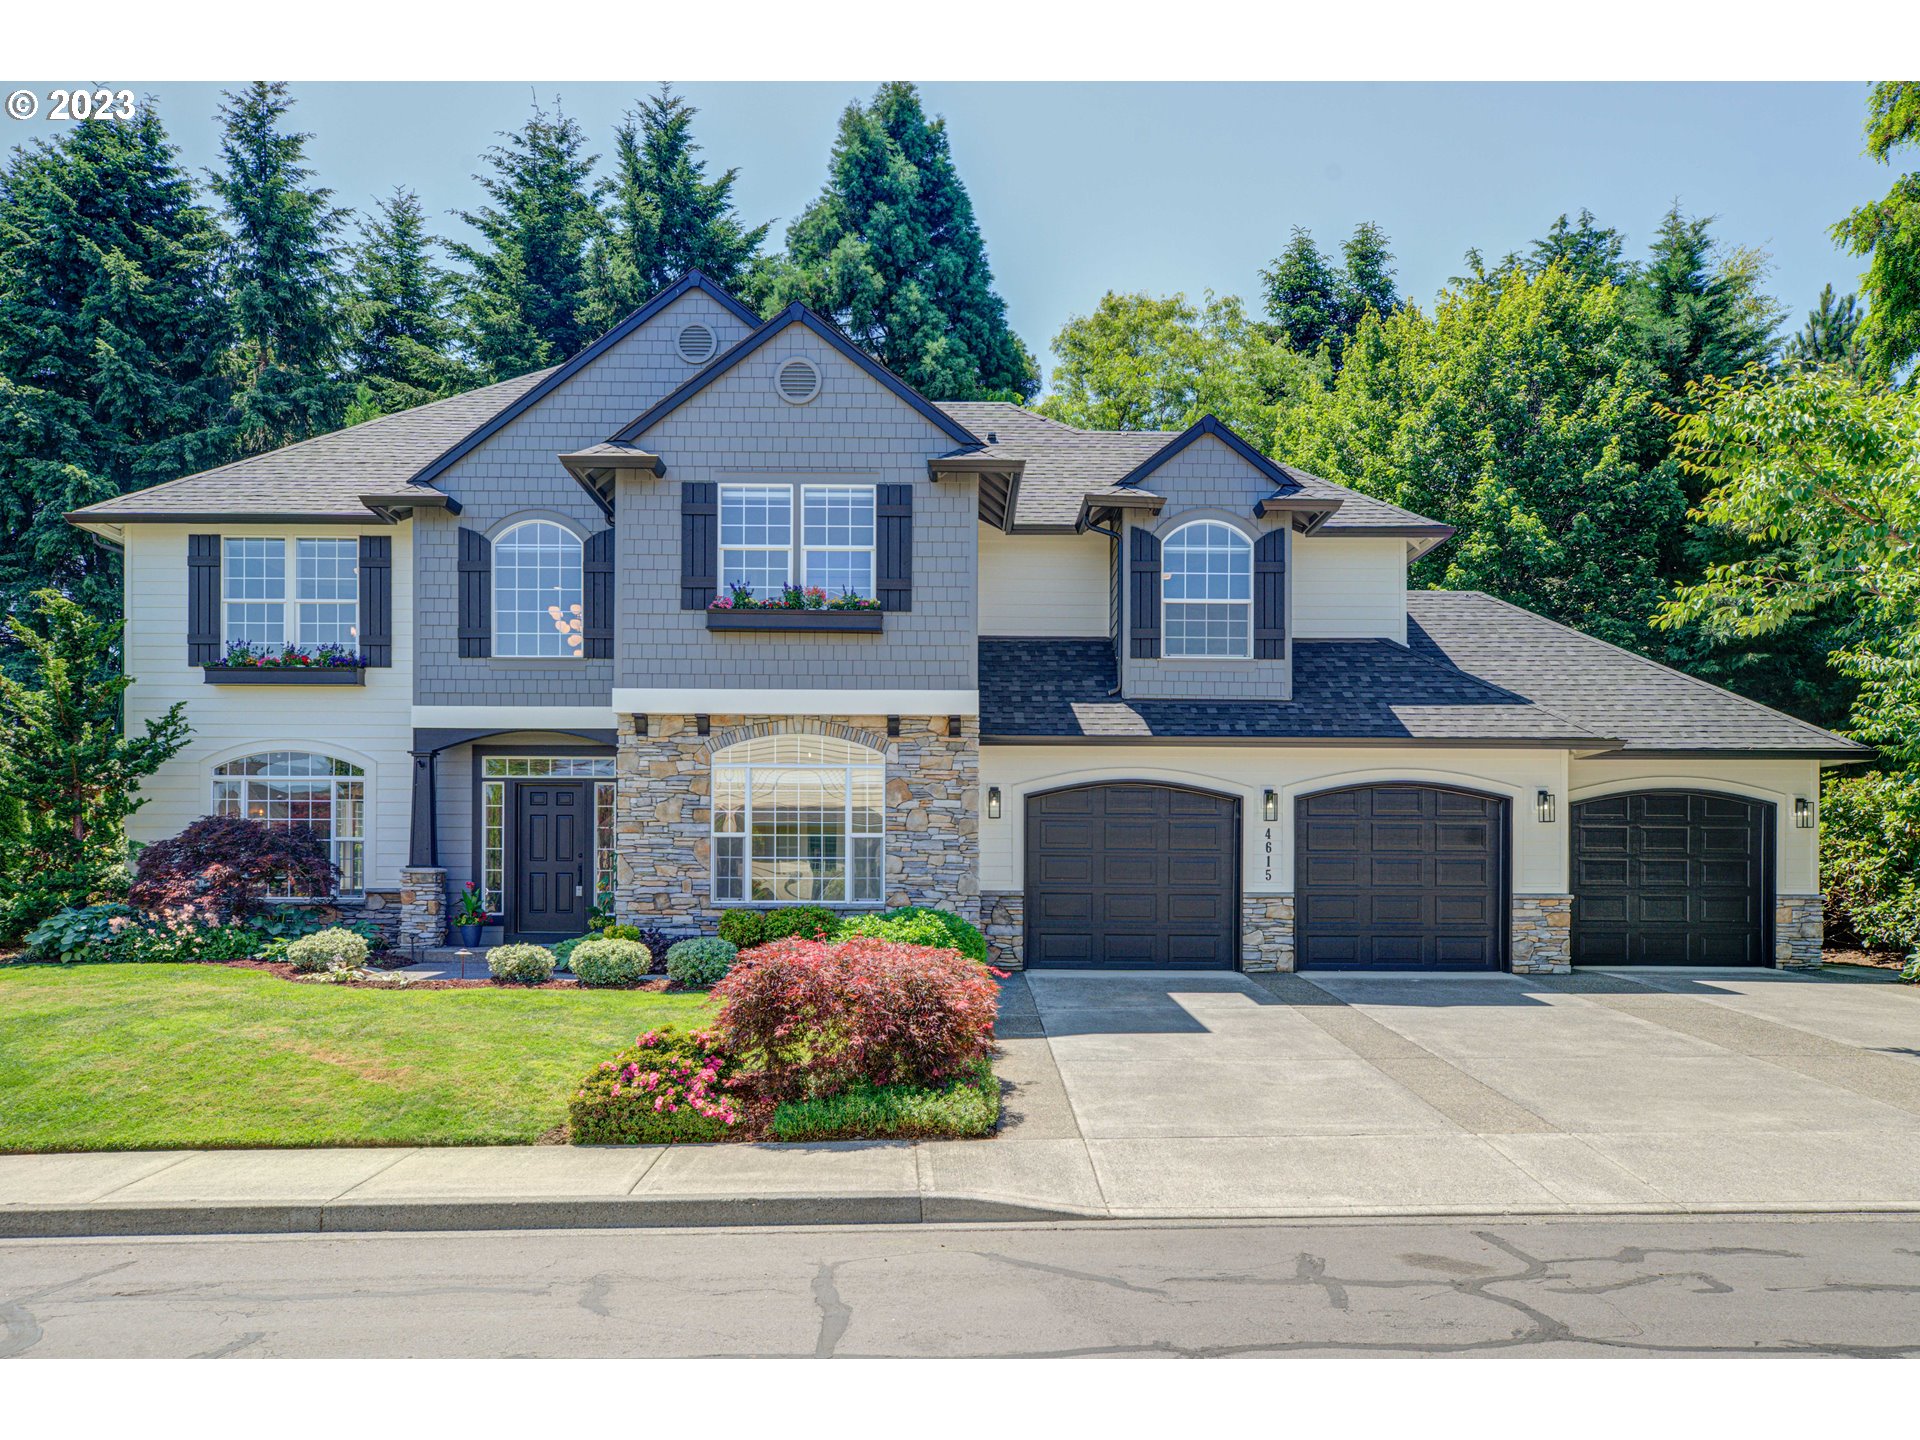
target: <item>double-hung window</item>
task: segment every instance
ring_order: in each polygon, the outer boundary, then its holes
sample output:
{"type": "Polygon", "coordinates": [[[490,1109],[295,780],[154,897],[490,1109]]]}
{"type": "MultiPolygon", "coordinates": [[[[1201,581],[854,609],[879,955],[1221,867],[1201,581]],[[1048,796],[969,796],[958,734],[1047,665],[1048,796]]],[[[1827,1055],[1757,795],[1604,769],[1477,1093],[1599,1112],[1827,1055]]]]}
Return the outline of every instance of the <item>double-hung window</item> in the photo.
{"type": "Polygon", "coordinates": [[[869,599],[875,598],[875,491],[872,486],[827,484],[797,486],[799,529],[795,532],[796,486],[724,483],[720,489],[721,584],[725,590],[746,586],[759,599],[775,598],[789,584],[823,591],[830,599],[850,594],[869,599]]]}
{"type": "Polygon", "coordinates": [[[1162,554],[1165,655],[1171,658],[1249,658],[1252,653],[1252,543],[1236,529],[1218,521],[1196,521],[1183,526],[1164,541],[1162,554]]]}
{"type": "Polygon", "coordinates": [[[225,642],[260,649],[332,645],[351,650],[358,647],[358,538],[322,538],[229,537],[223,543],[222,587],[225,642]]]}

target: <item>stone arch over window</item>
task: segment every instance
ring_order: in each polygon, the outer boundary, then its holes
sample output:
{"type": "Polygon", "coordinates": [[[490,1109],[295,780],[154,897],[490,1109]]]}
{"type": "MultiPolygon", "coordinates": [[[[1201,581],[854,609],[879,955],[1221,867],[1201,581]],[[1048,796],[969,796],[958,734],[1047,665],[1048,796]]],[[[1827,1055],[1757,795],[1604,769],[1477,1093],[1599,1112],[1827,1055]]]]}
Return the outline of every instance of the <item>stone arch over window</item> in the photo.
{"type": "Polygon", "coordinates": [[[708,745],[711,774],[712,897],[715,904],[779,904],[880,905],[885,893],[886,752],[882,741],[848,726],[818,722],[804,725],[770,723],[743,727],[717,737],[708,745]]]}
{"type": "MultiPolygon", "coordinates": [[[[366,772],[361,765],[319,752],[291,749],[263,750],[226,760],[212,769],[211,809],[215,815],[249,819],[276,829],[309,828],[322,837],[339,872],[338,889],[344,896],[364,893],[367,798],[366,772]]],[[[277,898],[294,898],[288,890],[277,898]]]]}
{"type": "Polygon", "coordinates": [[[579,534],[552,519],[532,518],[514,523],[492,541],[493,611],[493,656],[510,658],[576,658],[584,655],[584,546],[579,534]]]}

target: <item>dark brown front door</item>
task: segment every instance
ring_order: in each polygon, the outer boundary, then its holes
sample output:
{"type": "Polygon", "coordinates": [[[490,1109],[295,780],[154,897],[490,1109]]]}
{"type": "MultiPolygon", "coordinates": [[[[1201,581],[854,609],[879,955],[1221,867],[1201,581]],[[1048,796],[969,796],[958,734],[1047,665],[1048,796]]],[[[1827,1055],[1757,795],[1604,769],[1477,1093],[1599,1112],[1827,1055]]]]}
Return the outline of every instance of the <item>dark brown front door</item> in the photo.
{"type": "Polygon", "coordinates": [[[513,868],[508,896],[510,928],[516,937],[561,938],[585,933],[590,897],[592,806],[589,786],[581,782],[519,782],[513,783],[515,812],[513,868]]]}
{"type": "Polygon", "coordinates": [[[1298,967],[1434,970],[1494,970],[1504,968],[1507,927],[1505,801],[1497,797],[1413,784],[1381,784],[1310,794],[1297,801],[1295,857],[1298,967]]]}
{"type": "Polygon", "coordinates": [[[1084,966],[1139,968],[1235,967],[1238,947],[1239,802],[1230,797],[1152,783],[1116,783],[1076,787],[1030,797],[1027,803],[1025,926],[1025,962],[1029,967],[1084,966]]]}

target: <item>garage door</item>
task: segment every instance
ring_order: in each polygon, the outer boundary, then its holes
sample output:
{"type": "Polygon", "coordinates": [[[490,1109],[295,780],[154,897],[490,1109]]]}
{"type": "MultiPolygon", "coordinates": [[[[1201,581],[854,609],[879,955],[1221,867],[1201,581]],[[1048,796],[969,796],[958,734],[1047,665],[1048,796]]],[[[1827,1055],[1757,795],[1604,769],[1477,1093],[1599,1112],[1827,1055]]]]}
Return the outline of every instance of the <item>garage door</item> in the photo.
{"type": "Polygon", "coordinates": [[[1764,802],[1708,792],[1660,791],[1629,793],[1573,805],[1572,854],[1574,904],[1571,958],[1577,964],[1765,966],[1771,963],[1768,935],[1772,806],[1764,802]]]}
{"type": "Polygon", "coordinates": [[[1403,784],[1382,784],[1317,793],[1296,802],[1295,855],[1298,965],[1303,968],[1491,970],[1504,968],[1507,942],[1505,800],[1443,788],[1403,784]]]}
{"type": "Polygon", "coordinates": [[[1028,966],[1199,967],[1234,968],[1237,958],[1239,821],[1237,799],[1198,791],[1146,783],[1113,783],[1070,788],[1028,797],[1026,816],[1025,962],[1028,966]]]}

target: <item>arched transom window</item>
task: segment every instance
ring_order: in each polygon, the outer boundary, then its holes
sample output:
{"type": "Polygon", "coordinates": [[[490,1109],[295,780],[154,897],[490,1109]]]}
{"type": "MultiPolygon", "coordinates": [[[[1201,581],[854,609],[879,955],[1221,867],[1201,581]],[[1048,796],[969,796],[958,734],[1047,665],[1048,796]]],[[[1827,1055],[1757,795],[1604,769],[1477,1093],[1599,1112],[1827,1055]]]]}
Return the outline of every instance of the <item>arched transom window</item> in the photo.
{"type": "Polygon", "coordinates": [[[581,540],[566,528],[547,520],[518,523],[493,543],[494,625],[493,654],[497,657],[577,657],[583,655],[583,549],[581,540]]]}
{"type": "MultiPolygon", "coordinates": [[[[341,894],[360,894],[365,886],[364,845],[365,835],[366,785],[363,768],[323,754],[278,749],[254,754],[220,764],[213,772],[212,799],[214,814],[254,820],[274,828],[309,827],[326,841],[339,872],[338,886],[341,894]]],[[[280,898],[288,898],[290,891],[280,891],[280,898]]]]}
{"type": "Polygon", "coordinates": [[[863,745],[827,735],[789,734],[740,741],[713,756],[712,791],[713,897],[716,903],[880,903],[884,884],[883,815],[886,771],[882,754],[863,745]]]}
{"type": "Polygon", "coordinates": [[[1174,658],[1249,658],[1252,653],[1252,544],[1238,529],[1217,521],[1195,521],[1181,527],[1165,540],[1162,547],[1163,655],[1174,658]]]}

